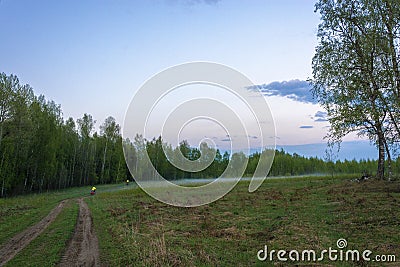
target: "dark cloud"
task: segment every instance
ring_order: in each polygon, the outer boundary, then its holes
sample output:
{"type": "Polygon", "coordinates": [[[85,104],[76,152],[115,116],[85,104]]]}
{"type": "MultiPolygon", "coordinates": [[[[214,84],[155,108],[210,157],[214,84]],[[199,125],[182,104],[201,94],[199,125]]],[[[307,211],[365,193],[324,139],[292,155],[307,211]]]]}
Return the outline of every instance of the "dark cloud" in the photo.
{"type": "Polygon", "coordinates": [[[308,125],[303,125],[298,128],[305,129],[309,129],[314,128],[314,126],[308,125]]]}
{"type": "Polygon", "coordinates": [[[324,122],[328,121],[327,118],[327,112],[322,111],[318,111],[314,116],[316,119],[313,121],[318,122],[324,122]]]}
{"type": "Polygon", "coordinates": [[[254,139],[259,139],[257,138],[259,137],[255,136],[248,135],[249,138],[254,139]]]}
{"type": "Polygon", "coordinates": [[[316,111],[315,117],[320,118],[326,118],[327,114],[327,112],[322,111],[318,111],[317,113],[316,111]]]}
{"type": "Polygon", "coordinates": [[[257,89],[261,91],[264,95],[269,96],[280,96],[287,97],[294,100],[306,103],[311,103],[316,104],[317,102],[313,97],[310,89],[312,88],[309,82],[296,79],[296,80],[285,81],[281,82],[274,82],[267,84],[251,86],[250,89],[257,89]]]}
{"type": "Polygon", "coordinates": [[[228,138],[227,138],[225,139],[221,139],[222,142],[228,142],[232,140],[228,138]]]}

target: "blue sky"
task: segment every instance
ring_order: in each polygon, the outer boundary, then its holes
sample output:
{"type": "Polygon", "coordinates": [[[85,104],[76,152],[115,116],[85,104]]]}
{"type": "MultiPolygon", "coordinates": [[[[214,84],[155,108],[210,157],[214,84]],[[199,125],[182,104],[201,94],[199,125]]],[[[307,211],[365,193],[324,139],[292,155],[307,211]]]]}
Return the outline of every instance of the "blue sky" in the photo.
{"type": "MultiPolygon", "coordinates": [[[[62,105],[65,117],[80,118],[85,112],[92,114],[100,125],[108,115],[114,116],[121,125],[125,111],[134,93],[149,77],[170,66],[190,61],[209,61],[225,64],[238,70],[251,79],[254,84],[265,85],[271,84],[267,99],[271,107],[277,126],[278,143],[284,145],[315,143],[322,142],[328,125],[323,116],[323,109],[313,102],[309,102],[305,91],[296,98],[291,94],[274,93],[272,89],[284,81],[305,80],[311,76],[311,61],[317,41],[316,33],[320,15],[314,13],[314,1],[299,0],[265,1],[160,0],[138,1],[31,1],[1,0],[0,5],[0,23],[2,30],[0,45],[0,72],[17,74],[22,83],[29,83],[37,94],[42,94],[62,105]]],[[[352,135],[348,140],[356,138],[352,135]]]]}

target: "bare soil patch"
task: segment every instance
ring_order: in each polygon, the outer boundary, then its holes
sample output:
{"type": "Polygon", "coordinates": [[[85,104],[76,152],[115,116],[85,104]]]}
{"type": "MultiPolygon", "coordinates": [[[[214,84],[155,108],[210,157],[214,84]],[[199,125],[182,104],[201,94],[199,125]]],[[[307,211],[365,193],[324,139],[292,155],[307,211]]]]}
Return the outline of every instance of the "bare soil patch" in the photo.
{"type": "Polygon", "coordinates": [[[78,199],[80,209],[79,210],[79,215],[74,234],[70,241],[65,253],[61,261],[60,266],[100,266],[99,255],[98,241],[97,237],[94,232],[92,219],[90,211],[85,201],[82,198],[78,199]]]}

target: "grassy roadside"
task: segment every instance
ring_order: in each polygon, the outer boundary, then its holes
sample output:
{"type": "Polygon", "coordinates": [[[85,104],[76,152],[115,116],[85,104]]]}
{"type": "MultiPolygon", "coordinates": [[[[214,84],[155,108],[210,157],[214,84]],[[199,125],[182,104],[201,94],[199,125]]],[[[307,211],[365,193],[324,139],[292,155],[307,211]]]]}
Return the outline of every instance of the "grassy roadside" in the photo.
{"type": "MultiPolygon", "coordinates": [[[[269,249],[299,250],[312,249],[318,252],[329,247],[336,248],[336,242],[340,237],[347,240],[349,249],[370,249],[375,254],[395,254],[400,262],[400,182],[391,182],[369,181],[361,183],[351,182],[349,178],[310,177],[285,179],[268,180],[254,193],[247,193],[248,182],[239,183],[232,192],[216,202],[196,208],[179,208],[169,206],[154,200],[138,189],[98,195],[87,201],[92,213],[96,232],[99,238],[102,261],[114,266],[226,266],[273,265],[278,262],[261,262],[257,260],[257,251],[268,245],[269,249]]],[[[324,264],[333,264],[324,260],[324,264]]],[[[347,266],[342,261],[340,265],[347,266]]],[[[354,262],[347,265],[354,266],[354,262]]]]}
{"type": "MultiPolygon", "coordinates": [[[[61,201],[65,199],[76,198],[88,195],[90,187],[77,187],[68,189],[39,194],[33,194],[25,196],[21,196],[10,198],[0,199],[0,246],[16,234],[37,223],[44,217],[61,201]]],[[[118,185],[105,185],[97,186],[99,195],[100,194],[105,191],[114,191],[119,190],[124,186],[120,184],[118,185]]]]}
{"type": "Polygon", "coordinates": [[[0,200],[0,245],[16,234],[24,230],[28,227],[38,222],[50,212],[57,204],[59,199],[53,195],[44,194],[42,195],[33,195],[0,200]]]}
{"type": "Polygon", "coordinates": [[[10,261],[5,266],[54,266],[59,262],[63,252],[65,249],[69,239],[72,237],[78,215],[79,207],[76,201],[71,200],[66,203],[63,209],[52,224],[40,235],[10,261]]]}

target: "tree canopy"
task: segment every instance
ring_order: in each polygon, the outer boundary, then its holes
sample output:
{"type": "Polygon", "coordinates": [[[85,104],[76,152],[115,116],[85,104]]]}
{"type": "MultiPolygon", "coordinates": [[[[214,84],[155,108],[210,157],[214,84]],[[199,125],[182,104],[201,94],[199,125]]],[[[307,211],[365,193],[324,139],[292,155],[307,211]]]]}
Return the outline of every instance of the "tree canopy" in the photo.
{"type": "Polygon", "coordinates": [[[46,190],[102,183],[107,183],[125,180],[129,175],[125,162],[122,150],[122,139],[119,132],[119,126],[112,117],[107,118],[102,126],[100,135],[94,132],[95,121],[90,114],[85,114],[75,122],[73,118],[63,119],[61,107],[52,101],[47,101],[44,96],[35,96],[32,88],[28,85],[21,85],[18,79],[14,74],[8,76],[4,73],[0,73],[0,184],[1,188],[0,197],[30,192],[40,192],[46,190]]]}
{"type": "MultiPolygon", "coordinates": [[[[151,178],[155,170],[168,180],[187,178],[210,178],[219,177],[227,167],[230,160],[248,160],[244,176],[252,176],[260,158],[260,152],[249,155],[238,153],[231,155],[227,152],[209,147],[206,143],[202,143],[199,148],[192,147],[186,140],[174,148],[160,137],[147,140],[138,134],[133,140],[122,140],[120,127],[113,117],[107,117],[96,132],[95,127],[96,122],[90,114],[86,114],[76,120],[72,118],[63,119],[61,106],[52,101],[46,100],[44,96],[36,96],[29,85],[21,85],[17,77],[0,72],[0,197],[78,186],[121,182],[132,178],[127,167],[123,151],[123,146],[133,152],[126,160],[132,166],[139,166],[146,152],[155,168],[138,168],[143,171],[137,175],[151,178]],[[184,172],[171,164],[167,158],[176,156],[180,152],[190,161],[199,159],[202,152],[212,157],[210,166],[200,172],[184,172]]],[[[370,173],[377,162],[372,160],[327,162],[317,158],[306,158],[296,154],[291,155],[282,151],[275,152],[275,158],[269,175],[274,176],[288,175],[344,173],[370,173]]],[[[400,174],[400,157],[393,164],[393,170],[400,174]]]]}
{"type": "Polygon", "coordinates": [[[387,0],[382,1],[374,0],[320,0],[315,4],[316,10],[322,15],[317,34],[319,41],[312,63],[313,70],[312,89],[314,95],[322,106],[327,110],[331,127],[328,135],[330,142],[340,142],[344,136],[354,131],[361,136],[366,136],[377,145],[379,158],[376,177],[383,178],[385,174],[385,158],[389,161],[388,167],[391,168],[391,152],[397,152],[400,136],[399,126],[400,122],[400,75],[399,64],[400,42],[400,2],[387,0]]]}

